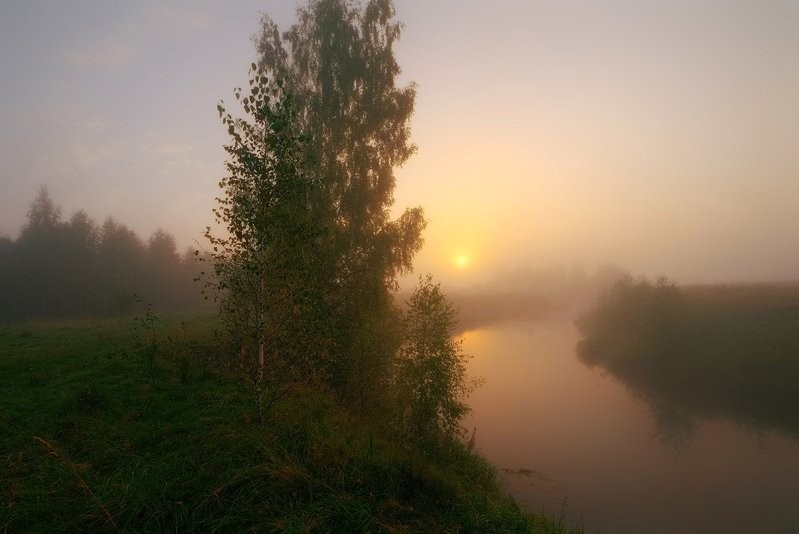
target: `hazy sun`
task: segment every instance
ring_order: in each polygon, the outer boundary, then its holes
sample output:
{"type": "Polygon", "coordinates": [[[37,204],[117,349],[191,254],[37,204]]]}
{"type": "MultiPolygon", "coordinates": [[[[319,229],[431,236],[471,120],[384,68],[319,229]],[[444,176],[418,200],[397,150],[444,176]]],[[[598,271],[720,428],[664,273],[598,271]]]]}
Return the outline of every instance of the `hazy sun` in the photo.
{"type": "Polygon", "coordinates": [[[459,268],[463,269],[463,268],[467,267],[470,262],[470,259],[465,255],[458,255],[455,259],[455,265],[459,268]]]}

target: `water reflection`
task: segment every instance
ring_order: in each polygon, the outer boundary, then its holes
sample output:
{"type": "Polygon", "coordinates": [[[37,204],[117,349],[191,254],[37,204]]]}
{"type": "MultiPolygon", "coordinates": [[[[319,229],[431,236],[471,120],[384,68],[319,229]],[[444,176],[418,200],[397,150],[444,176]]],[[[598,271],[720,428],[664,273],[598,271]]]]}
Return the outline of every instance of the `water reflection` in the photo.
{"type": "Polygon", "coordinates": [[[654,402],[642,394],[631,395],[628,386],[599,367],[590,368],[579,361],[575,349],[579,337],[571,324],[557,322],[500,326],[465,333],[464,348],[473,355],[469,372],[485,378],[485,384],[471,395],[474,412],[466,425],[477,428],[476,445],[498,468],[511,493],[532,509],[556,515],[562,513],[571,521],[602,532],[778,532],[799,531],[799,520],[791,511],[799,491],[799,444],[781,435],[764,430],[752,433],[723,418],[678,412],[685,407],[654,402]],[[666,434],[677,442],[664,448],[666,434]]]}
{"type": "Polygon", "coordinates": [[[799,403],[799,329],[799,295],[794,284],[695,287],[681,290],[664,278],[653,284],[645,279],[634,280],[628,277],[619,281],[588,311],[575,322],[583,337],[578,346],[580,361],[601,367],[623,382],[650,406],[660,436],[664,443],[677,450],[691,443],[697,421],[718,418],[729,419],[756,432],[778,430],[792,437],[799,437],[799,413],[795,408],[799,403]]]}
{"type": "Polygon", "coordinates": [[[796,355],[789,353],[779,361],[772,359],[764,362],[756,351],[745,355],[722,352],[720,357],[711,357],[702,352],[666,353],[656,359],[647,357],[607,358],[602,354],[586,350],[585,344],[581,342],[577,351],[580,361],[608,372],[627,386],[631,393],[644,401],[649,407],[656,426],[657,435],[666,446],[676,453],[692,442],[698,421],[720,418],[728,419],[755,433],[759,433],[776,430],[791,438],[799,438],[799,412],[795,409],[799,402],[799,390],[791,377],[796,377],[796,355]],[[729,365],[725,364],[724,356],[729,359],[729,365]],[[686,368],[685,362],[690,362],[690,369],[686,368]]]}

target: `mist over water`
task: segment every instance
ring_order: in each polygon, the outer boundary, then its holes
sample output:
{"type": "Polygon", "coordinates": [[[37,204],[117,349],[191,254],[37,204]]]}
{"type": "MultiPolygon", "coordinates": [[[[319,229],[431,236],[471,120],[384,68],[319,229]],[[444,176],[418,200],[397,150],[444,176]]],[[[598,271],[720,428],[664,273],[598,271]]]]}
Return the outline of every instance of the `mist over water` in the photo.
{"type": "Polygon", "coordinates": [[[670,428],[657,419],[663,415],[628,384],[597,367],[590,368],[579,361],[575,348],[580,337],[572,324],[564,321],[510,322],[464,333],[464,348],[474,356],[468,371],[485,379],[485,384],[470,397],[474,412],[466,424],[470,432],[476,427],[476,447],[497,466],[511,493],[531,509],[565,517],[567,521],[605,532],[791,532],[799,526],[793,510],[799,486],[799,443],[779,428],[761,421],[744,421],[716,415],[696,419],[688,439],[681,427],[670,428]]]}
{"type": "MultiPolygon", "coordinates": [[[[345,298],[356,295],[345,327],[324,330],[346,342],[377,325],[365,302],[393,315],[394,274],[367,287],[368,257],[413,256],[413,269],[399,280],[401,308],[423,273],[432,273],[461,314],[455,332],[473,357],[468,373],[486,380],[468,400],[474,411],[465,425],[515,497],[529,507],[602,532],[799,532],[794,503],[799,492],[799,215],[799,2],[740,2],[435,1],[395,0],[403,37],[389,47],[397,69],[386,88],[406,87],[411,100],[382,109],[363,87],[336,87],[365,108],[335,134],[346,139],[328,159],[332,169],[346,159],[352,173],[329,191],[351,190],[345,201],[332,194],[330,205],[362,204],[362,214],[387,222],[411,207],[413,238],[404,254],[385,238],[393,226],[362,225],[376,239],[350,250],[348,238],[329,248],[330,258],[345,250],[352,261],[330,261],[339,272],[325,280],[335,286],[346,272],[345,298]],[[403,112],[385,131],[403,139],[395,163],[354,134],[374,111],[403,112]],[[375,186],[376,169],[391,176],[391,187],[375,186]],[[356,153],[374,162],[365,172],[356,153]],[[383,200],[370,204],[371,187],[383,200]]],[[[79,0],[68,3],[0,2],[0,184],[0,322],[132,314],[138,295],[160,312],[208,307],[193,281],[212,271],[195,261],[215,249],[204,233],[225,167],[227,137],[215,105],[245,83],[261,11],[268,11],[281,28],[289,27],[294,3],[246,2],[101,3],[79,0]]],[[[330,214],[298,259],[316,261],[331,224],[356,237],[364,219],[330,214]]],[[[302,334],[340,309],[310,290],[319,307],[281,309],[302,334]]],[[[351,345],[368,357],[376,344],[368,340],[351,345]]]]}

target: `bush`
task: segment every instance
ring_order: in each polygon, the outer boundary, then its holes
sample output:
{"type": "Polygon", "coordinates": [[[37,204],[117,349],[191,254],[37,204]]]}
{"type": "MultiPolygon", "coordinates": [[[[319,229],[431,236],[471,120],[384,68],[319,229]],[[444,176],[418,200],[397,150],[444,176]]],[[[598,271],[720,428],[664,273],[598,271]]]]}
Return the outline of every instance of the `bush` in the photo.
{"type": "Polygon", "coordinates": [[[454,438],[463,434],[459,423],[470,410],[465,400],[475,383],[466,379],[466,363],[469,357],[462,352],[461,342],[452,336],[457,322],[457,312],[430,275],[420,277],[420,283],[408,302],[408,308],[403,318],[403,341],[396,360],[395,381],[398,397],[400,427],[410,437],[420,439],[454,438]]]}
{"type": "Polygon", "coordinates": [[[671,352],[685,324],[686,312],[681,292],[671,280],[661,276],[654,284],[644,277],[635,279],[628,275],[619,280],[600,297],[596,305],[575,322],[584,339],[579,348],[581,358],[589,364],[601,363],[611,367],[629,358],[644,356],[656,359],[671,352]]]}

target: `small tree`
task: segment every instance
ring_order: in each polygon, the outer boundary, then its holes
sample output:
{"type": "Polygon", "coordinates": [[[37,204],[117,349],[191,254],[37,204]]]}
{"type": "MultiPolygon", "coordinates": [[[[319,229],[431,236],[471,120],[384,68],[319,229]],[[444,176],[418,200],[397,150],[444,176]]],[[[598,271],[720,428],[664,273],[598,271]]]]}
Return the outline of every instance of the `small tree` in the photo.
{"type": "Polygon", "coordinates": [[[460,420],[471,411],[465,400],[477,383],[467,379],[466,363],[470,357],[462,352],[462,342],[454,338],[453,332],[457,322],[457,312],[442,292],[438,283],[433,283],[432,275],[420,276],[420,282],[408,302],[408,308],[403,319],[403,342],[396,360],[396,380],[402,428],[415,438],[454,438],[462,434],[460,420]]]}
{"type": "Polygon", "coordinates": [[[297,128],[291,97],[279,80],[269,80],[261,69],[252,63],[248,95],[238,88],[233,93],[249,119],[234,118],[220,102],[218,112],[232,139],[225,149],[229,156],[226,166],[229,174],[218,183],[223,193],[214,212],[218,224],[224,225],[227,231],[226,237],[215,236],[208,227],[205,234],[212,246],[210,257],[216,275],[211,284],[219,291],[220,311],[234,335],[241,344],[241,354],[252,377],[259,416],[280,396],[284,386],[309,366],[302,366],[299,357],[313,352],[309,344],[314,337],[310,334],[314,294],[315,262],[314,247],[320,236],[310,206],[316,180],[309,175],[305,138],[297,128]],[[265,407],[263,393],[266,386],[273,393],[265,407]]]}

